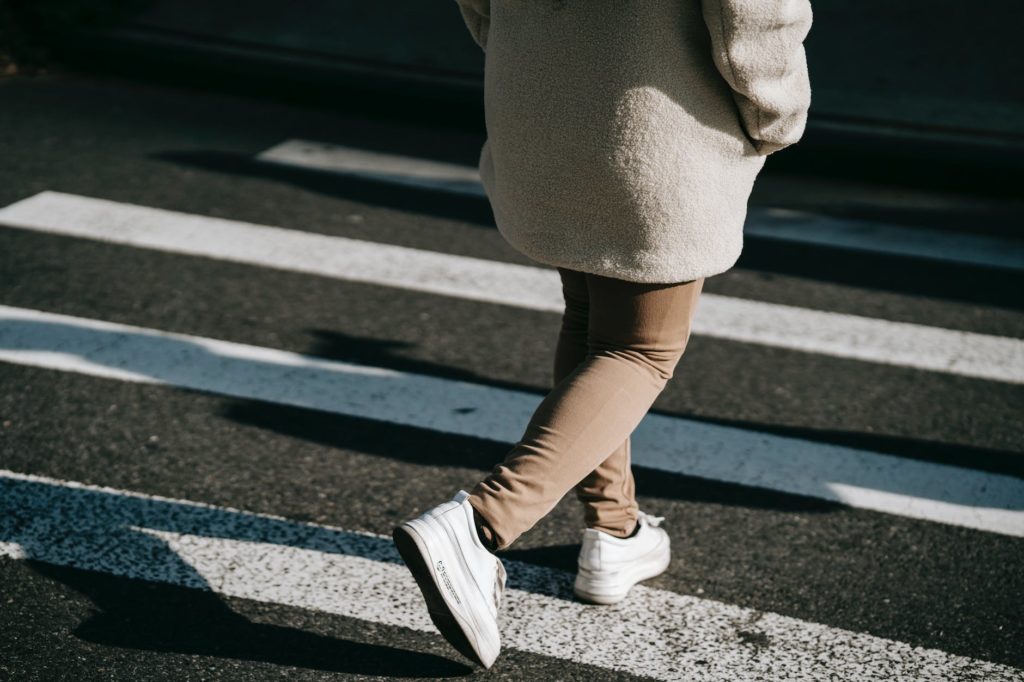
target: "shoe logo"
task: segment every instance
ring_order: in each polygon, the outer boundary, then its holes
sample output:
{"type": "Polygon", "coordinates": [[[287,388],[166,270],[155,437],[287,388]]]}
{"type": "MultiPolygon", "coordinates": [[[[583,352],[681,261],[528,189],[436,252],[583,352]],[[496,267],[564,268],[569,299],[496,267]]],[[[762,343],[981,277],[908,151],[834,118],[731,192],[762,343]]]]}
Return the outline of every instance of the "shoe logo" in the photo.
{"type": "Polygon", "coordinates": [[[436,568],[441,577],[443,583],[456,602],[461,606],[462,603],[453,586],[448,575],[442,560],[438,560],[436,564],[436,568]]]}

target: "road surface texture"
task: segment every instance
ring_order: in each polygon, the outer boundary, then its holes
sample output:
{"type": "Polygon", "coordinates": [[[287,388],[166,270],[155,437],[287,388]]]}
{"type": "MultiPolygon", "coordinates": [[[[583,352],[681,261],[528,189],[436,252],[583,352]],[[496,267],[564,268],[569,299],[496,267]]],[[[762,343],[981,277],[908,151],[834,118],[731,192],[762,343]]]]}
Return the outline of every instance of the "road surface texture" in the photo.
{"type": "Polygon", "coordinates": [[[1006,201],[773,173],[771,158],[752,200],[747,249],[736,269],[707,281],[692,340],[674,376],[635,434],[634,463],[641,509],[663,516],[674,547],[671,567],[612,608],[583,604],[570,592],[583,516],[572,494],[504,554],[510,586],[501,618],[504,652],[490,671],[475,669],[439,637],[389,537],[393,525],[468,488],[504,456],[549,387],[560,302],[556,271],[517,254],[498,234],[475,175],[480,134],[188,90],[70,76],[0,82],[0,680],[90,680],[422,679],[477,675],[506,680],[1023,680],[1024,664],[1024,281],[1021,245],[1006,227],[1021,208],[1006,201]]]}

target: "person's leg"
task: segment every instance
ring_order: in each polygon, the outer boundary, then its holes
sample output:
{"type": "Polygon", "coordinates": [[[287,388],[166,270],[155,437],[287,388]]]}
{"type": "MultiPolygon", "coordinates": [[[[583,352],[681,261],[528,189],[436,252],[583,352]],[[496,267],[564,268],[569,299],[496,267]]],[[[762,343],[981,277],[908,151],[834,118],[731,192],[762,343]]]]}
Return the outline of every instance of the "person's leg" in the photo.
{"type": "Polygon", "coordinates": [[[482,531],[496,550],[504,550],[548,513],[558,501],[612,454],[640,422],[672,374],[688,340],[692,316],[703,281],[668,284],[637,283],[586,273],[588,298],[588,355],[541,401],[520,440],[488,476],[472,487],[468,500],[483,522],[482,531]]]}
{"type": "MultiPolygon", "coordinates": [[[[636,527],[638,507],[635,497],[635,484],[631,467],[630,436],[621,444],[574,488],[575,495],[582,504],[585,527],[597,529],[618,537],[627,537],[636,527]]],[[[589,351],[588,337],[589,319],[589,298],[586,273],[559,267],[565,309],[556,345],[553,370],[553,385],[557,385],[585,359],[589,351]]]]}

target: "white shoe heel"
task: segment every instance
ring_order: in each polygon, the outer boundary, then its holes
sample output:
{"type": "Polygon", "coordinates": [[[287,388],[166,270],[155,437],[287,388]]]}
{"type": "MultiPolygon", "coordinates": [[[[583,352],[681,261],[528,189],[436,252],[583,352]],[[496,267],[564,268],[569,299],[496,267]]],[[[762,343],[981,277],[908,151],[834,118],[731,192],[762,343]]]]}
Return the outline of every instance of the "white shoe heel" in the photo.
{"type": "Polygon", "coordinates": [[[591,528],[585,529],[578,562],[578,570],[574,583],[574,593],[580,600],[596,604],[614,604],[624,599],[635,584],[663,573],[670,564],[670,539],[665,530],[659,527],[664,518],[640,511],[638,515],[638,529],[635,536],[622,538],[591,528]]]}

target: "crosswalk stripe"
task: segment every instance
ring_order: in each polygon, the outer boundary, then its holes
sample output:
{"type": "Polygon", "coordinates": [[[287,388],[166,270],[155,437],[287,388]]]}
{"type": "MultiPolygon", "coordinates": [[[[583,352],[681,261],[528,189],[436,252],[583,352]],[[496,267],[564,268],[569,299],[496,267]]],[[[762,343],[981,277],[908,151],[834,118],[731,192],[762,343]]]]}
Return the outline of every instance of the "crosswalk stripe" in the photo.
{"type": "Polygon", "coordinates": [[[486,197],[477,168],[464,165],[410,157],[388,153],[302,140],[288,140],[256,155],[258,161],[300,168],[338,172],[374,180],[480,197],[486,197]]]}
{"type": "MultiPolygon", "coordinates": [[[[321,359],[287,351],[0,305],[0,361],[126,381],[161,384],[312,409],[509,443],[515,443],[543,396],[531,393],[365,365],[321,359]]],[[[855,507],[1024,538],[1024,481],[1018,478],[662,415],[648,413],[633,434],[635,465],[833,501],[855,507]]]]}
{"type": "MultiPolygon", "coordinates": [[[[339,237],[327,236],[53,192],[43,192],[0,209],[0,225],[189,255],[193,255],[466,299],[561,313],[563,306],[560,282],[555,269],[519,265],[339,237]]],[[[1024,340],[713,295],[703,294],[694,323],[693,333],[710,337],[1010,383],[1024,383],[1024,340]]]]}
{"type": "MultiPolygon", "coordinates": [[[[744,231],[747,236],[862,251],[916,257],[943,261],[1020,270],[1024,268],[1024,244],[1018,239],[985,235],[956,233],[919,227],[909,228],[870,221],[841,219],[788,210],[750,207],[744,231]]],[[[258,161],[294,168],[328,171],[402,185],[426,188],[486,198],[477,167],[449,163],[308,140],[289,139],[256,155],[258,161]]]]}
{"type": "MultiPolygon", "coordinates": [[[[435,633],[414,583],[388,537],[181,500],[0,470],[0,555],[204,590],[227,596],[318,611],[395,627],[435,633]]],[[[737,680],[776,679],[782,670],[789,679],[962,679],[1019,680],[1021,671],[1002,665],[765,612],[639,585],[615,608],[584,604],[573,599],[571,573],[503,559],[509,575],[499,620],[504,648],[667,680],[737,680]]],[[[685,551],[676,549],[677,561],[685,551]]]]}

